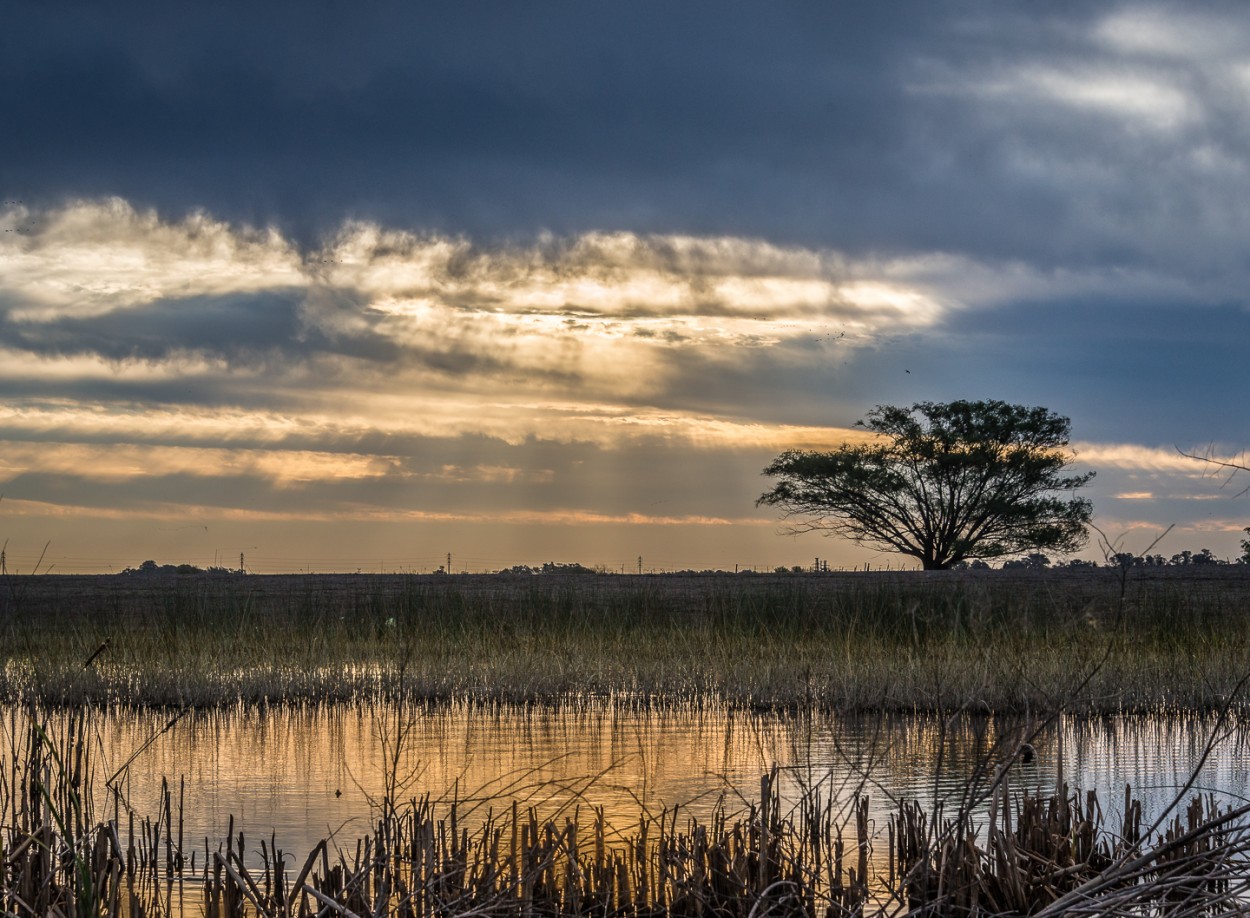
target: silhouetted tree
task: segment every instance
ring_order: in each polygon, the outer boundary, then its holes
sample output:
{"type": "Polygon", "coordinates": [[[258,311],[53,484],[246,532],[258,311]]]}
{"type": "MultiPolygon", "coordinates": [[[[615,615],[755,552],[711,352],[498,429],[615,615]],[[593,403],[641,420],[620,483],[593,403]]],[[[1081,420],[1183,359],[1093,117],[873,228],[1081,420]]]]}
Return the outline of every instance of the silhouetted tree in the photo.
{"type": "Polygon", "coordinates": [[[1098,568],[1098,564],[1094,561],[1088,559],[1074,558],[1054,565],[1057,567],[1068,570],[1094,570],[1098,568]]]}
{"type": "Polygon", "coordinates": [[[963,561],[953,562],[950,566],[950,570],[983,570],[988,571],[993,569],[986,561],[975,559],[970,561],[963,561]]]}
{"type": "Polygon", "coordinates": [[[1050,558],[1043,553],[1033,552],[1022,558],[1010,560],[1003,564],[1003,569],[1032,570],[1043,570],[1051,566],[1050,558]]]}
{"type": "Polygon", "coordinates": [[[1074,456],[1068,451],[1070,421],[1042,407],[1026,407],[998,401],[957,401],[949,403],[924,402],[905,407],[877,406],[859,424],[877,436],[868,444],[846,444],[831,452],[789,450],[779,456],[763,472],[781,480],[756,503],[780,507],[785,519],[802,519],[791,526],[794,531],[826,531],[845,535],[857,542],[916,557],[926,570],[945,569],[965,559],[1003,557],[1031,550],[1074,551],[1084,543],[1093,505],[1086,499],[1057,497],[1085,485],[1095,473],[1064,475],[1074,456]]]}
{"type": "MultiPolygon", "coordinates": [[[[1241,541],[1240,546],[1243,553],[1237,562],[1244,564],[1250,564],[1250,538],[1241,541]]],[[[1243,531],[1250,537],[1250,527],[1246,527],[1243,531]]]]}

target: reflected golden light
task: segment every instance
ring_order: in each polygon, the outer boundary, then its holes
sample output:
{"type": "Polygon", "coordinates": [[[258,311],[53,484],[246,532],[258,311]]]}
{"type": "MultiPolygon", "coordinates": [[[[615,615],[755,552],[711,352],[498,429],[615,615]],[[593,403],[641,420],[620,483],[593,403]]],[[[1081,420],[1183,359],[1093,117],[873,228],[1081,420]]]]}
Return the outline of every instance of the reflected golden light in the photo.
{"type": "MultiPolygon", "coordinates": [[[[513,803],[541,821],[580,818],[588,826],[602,807],[608,845],[617,846],[635,838],[641,823],[654,827],[662,815],[683,832],[690,817],[706,825],[720,807],[732,817],[758,802],[762,776],[777,768],[781,816],[800,821],[799,803],[818,794],[828,804],[832,825],[845,827],[847,852],[855,850],[850,804],[858,796],[868,797],[869,878],[879,889],[891,864],[889,820],[902,800],[918,802],[931,814],[940,802],[948,819],[963,812],[984,826],[989,808],[987,789],[1001,766],[1010,763],[1010,793],[1052,793],[1060,773],[1077,796],[1094,791],[1113,826],[1126,783],[1141,802],[1146,823],[1162,811],[1193,770],[1201,766],[1201,787],[1225,799],[1245,799],[1244,742],[1235,737],[1208,749],[1214,719],[1176,717],[1019,719],[891,717],[859,719],[812,713],[791,716],[731,711],[713,699],[669,710],[641,709],[622,699],[575,698],[558,709],[454,704],[404,707],[370,704],[336,706],[209,709],[181,718],[166,732],[167,713],[116,709],[92,722],[97,781],[124,765],[126,799],[140,818],[161,812],[163,779],[185,778],[185,834],[213,848],[229,826],[251,838],[272,838],[299,863],[326,836],[347,850],[373,830],[373,820],[387,789],[402,802],[427,797],[445,818],[454,801],[459,824],[472,834],[491,814],[507,818],[513,803]],[[1025,739],[1036,749],[1032,762],[1015,759],[1015,751],[1025,739]]],[[[63,736],[65,714],[53,712],[44,721],[49,735],[63,736]]],[[[25,710],[5,712],[5,723],[24,728],[25,710]]]]}

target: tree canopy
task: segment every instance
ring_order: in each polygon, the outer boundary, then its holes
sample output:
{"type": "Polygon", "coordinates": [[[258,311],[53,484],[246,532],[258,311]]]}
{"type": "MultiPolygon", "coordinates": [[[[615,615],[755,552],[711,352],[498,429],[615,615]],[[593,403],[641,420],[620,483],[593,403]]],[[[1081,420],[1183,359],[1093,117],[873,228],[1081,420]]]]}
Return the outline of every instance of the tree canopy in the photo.
{"type": "Polygon", "coordinates": [[[922,402],[908,407],[876,406],[859,425],[875,435],[866,443],[848,444],[829,452],[792,450],[782,453],[763,472],[779,480],[756,504],[779,507],[795,532],[825,531],[844,535],[859,543],[916,557],[926,570],[945,569],[960,561],[1008,556],[1030,551],[1074,551],[1084,544],[1093,504],[1071,494],[1095,475],[1065,473],[1075,457],[1068,449],[1070,420],[1046,409],[1009,404],[1001,401],[956,401],[948,403],[922,402]]]}

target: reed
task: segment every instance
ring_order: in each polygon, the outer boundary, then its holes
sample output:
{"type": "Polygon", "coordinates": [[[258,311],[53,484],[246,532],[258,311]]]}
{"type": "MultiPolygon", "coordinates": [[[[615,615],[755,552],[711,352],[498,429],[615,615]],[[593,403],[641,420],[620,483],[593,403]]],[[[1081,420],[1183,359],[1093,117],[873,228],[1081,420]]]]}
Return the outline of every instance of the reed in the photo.
{"type": "Polygon", "coordinates": [[[898,872],[892,895],[907,908],[934,915],[1204,914],[1243,909],[1250,886],[1250,851],[1244,823],[1250,806],[1220,806],[1212,796],[1197,796],[1157,834],[1142,831],[1140,804],[1126,785],[1121,824],[1114,833],[1106,828],[1101,803],[1092,791],[1083,797],[1064,786],[1061,795],[1023,794],[1010,798],[1004,783],[1001,802],[994,806],[987,826],[976,826],[962,813],[949,819],[927,814],[914,804],[902,803],[889,828],[898,872]]]}
{"type": "Polygon", "coordinates": [[[158,706],[372,698],[554,702],[585,695],[627,696],[656,701],[713,698],[733,704],[870,712],[896,710],[1075,711],[1107,713],[1218,710],[1241,675],[1250,647],[1244,612],[1250,604],[1250,568],[1226,567],[1204,572],[1134,572],[1127,585],[1112,571],[1057,571],[1023,575],[1005,573],[686,576],[408,576],[84,577],[40,575],[0,593],[0,699],[65,704],[124,701],[158,706]]]}
{"type": "Polygon", "coordinates": [[[731,811],[723,802],[702,820],[683,816],[678,807],[640,816],[635,827],[607,826],[602,810],[586,804],[553,815],[501,798],[487,811],[420,796],[380,800],[368,834],[351,842],[327,839],[293,860],[274,837],[250,841],[230,823],[216,848],[183,845],[180,795],[167,783],[154,819],[128,811],[115,776],[94,775],[90,756],[90,711],[73,717],[52,737],[32,709],[25,729],[10,733],[12,745],[0,786],[0,908],[12,915],[294,915],[457,916],[822,916],[912,914],[935,916],[1127,914],[1188,916],[1239,912],[1250,894],[1250,806],[1223,806],[1207,795],[1184,797],[1152,824],[1127,787],[1120,816],[1111,826],[1096,795],[1074,792],[1061,783],[1054,793],[1011,792],[1008,766],[951,814],[902,800],[883,831],[869,820],[869,800],[860,793],[840,802],[812,790],[787,801],[776,771],[762,776],[757,799],[731,811]]]}

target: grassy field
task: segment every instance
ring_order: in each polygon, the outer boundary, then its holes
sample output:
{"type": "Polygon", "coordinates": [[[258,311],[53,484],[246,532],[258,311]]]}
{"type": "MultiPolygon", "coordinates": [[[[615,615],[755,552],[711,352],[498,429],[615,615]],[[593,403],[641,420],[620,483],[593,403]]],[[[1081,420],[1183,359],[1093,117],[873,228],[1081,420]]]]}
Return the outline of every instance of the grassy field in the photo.
{"type": "Polygon", "coordinates": [[[654,704],[710,698],[736,705],[827,708],[849,711],[1072,711],[1093,712],[1209,710],[1223,706],[1250,668],[1250,567],[1213,567],[1188,570],[1116,571],[598,576],[432,575],[7,576],[0,581],[0,698],[72,704],[88,701],[160,705],[198,705],[385,697],[555,702],[605,694],[654,704]]]}

